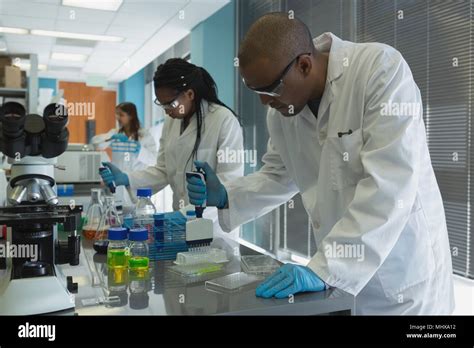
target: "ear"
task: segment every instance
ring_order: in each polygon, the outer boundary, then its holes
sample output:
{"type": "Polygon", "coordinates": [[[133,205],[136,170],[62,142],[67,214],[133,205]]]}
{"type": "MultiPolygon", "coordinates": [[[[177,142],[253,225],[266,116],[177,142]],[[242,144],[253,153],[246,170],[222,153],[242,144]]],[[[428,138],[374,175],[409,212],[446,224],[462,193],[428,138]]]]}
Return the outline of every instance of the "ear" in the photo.
{"type": "Polygon", "coordinates": [[[311,59],[311,56],[307,55],[302,55],[298,60],[298,65],[297,67],[300,72],[305,76],[307,76],[310,74],[312,67],[313,63],[311,59]]]}
{"type": "Polygon", "coordinates": [[[189,100],[193,101],[195,96],[194,90],[192,89],[188,89],[185,93],[185,94],[189,100]]]}

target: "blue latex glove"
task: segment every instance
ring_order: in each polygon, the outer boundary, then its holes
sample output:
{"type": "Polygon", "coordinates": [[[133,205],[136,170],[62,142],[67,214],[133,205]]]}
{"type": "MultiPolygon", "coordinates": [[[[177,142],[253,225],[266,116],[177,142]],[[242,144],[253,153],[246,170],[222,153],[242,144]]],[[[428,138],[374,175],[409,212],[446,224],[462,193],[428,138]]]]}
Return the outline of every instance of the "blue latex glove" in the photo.
{"type": "Polygon", "coordinates": [[[258,286],[256,290],[256,295],[260,297],[269,298],[273,297],[280,298],[285,298],[300,292],[317,291],[321,291],[325,289],[325,284],[309,267],[293,264],[285,264],[258,286]]]}
{"type": "Polygon", "coordinates": [[[117,133],[113,135],[112,135],[110,139],[113,140],[121,142],[126,142],[130,139],[123,133],[117,133]]]}
{"type": "Polygon", "coordinates": [[[115,186],[122,186],[120,185],[128,186],[130,185],[128,175],[124,173],[118,168],[114,165],[109,162],[102,162],[103,166],[109,169],[108,171],[99,172],[105,185],[109,186],[114,182],[115,182],[115,186]]]}
{"type": "Polygon", "coordinates": [[[187,178],[187,187],[190,204],[201,206],[205,201],[207,206],[215,206],[220,209],[222,209],[228,204],[227,192],[215,173],[208,164],[208,162],[194,161],[195,167],[198,169],[203,169],[206,175],[206,184],[200,179],[195,177],[187,178]]]}

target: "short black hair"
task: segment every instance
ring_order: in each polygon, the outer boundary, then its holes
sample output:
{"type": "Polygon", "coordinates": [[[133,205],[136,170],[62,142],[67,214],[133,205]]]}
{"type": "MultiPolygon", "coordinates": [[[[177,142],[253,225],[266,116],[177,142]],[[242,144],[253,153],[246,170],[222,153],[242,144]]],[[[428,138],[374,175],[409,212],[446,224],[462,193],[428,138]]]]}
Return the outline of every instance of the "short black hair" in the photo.
{"type": "Polygon", "coordinates": [[[288,62],[300,54],[307,53],[316,53],[309,28],[299,19],[284,12],[272,12],[264,15],[257,19],[250,27],[240,45],[239,54],[239,65],[244,66],[256,58],[267,58],[273,61],[279,61],[288,62]]]}

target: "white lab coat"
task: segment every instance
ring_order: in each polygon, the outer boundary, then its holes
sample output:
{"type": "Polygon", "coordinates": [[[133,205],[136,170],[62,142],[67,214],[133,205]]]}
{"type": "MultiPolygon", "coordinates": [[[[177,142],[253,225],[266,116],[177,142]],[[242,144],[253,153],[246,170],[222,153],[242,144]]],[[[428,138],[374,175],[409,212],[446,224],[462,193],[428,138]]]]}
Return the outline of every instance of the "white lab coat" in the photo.
{"type": "MultiPolygon", "coordinates": [[[[150,187],[157,193],[169,184],[173,192],[173,210],[195,209],[189,203],[189,199],[187,194],[185,172],[193,170],[194,166],[192,158],[188,161],[195,143],[197,127],[196,117],[193,115],[187,127],[181,135],[181,120],[166,117],[160,141],[158,157],[156,164],[143,170],[133,172],[129,174],[130,186],[132,190],[142,187],[150,187]]],[[[243,151],[243,141],[242,130],[237,118],[225,107],[202,100],[203,120],[201,135],[201,141],[197,153],[197,160],[208,162],[223,183],[243,176],[245,164],[238,160],[218,161],[217,151],[243,151]]],[[[204,217],[214,219],[218,228],[217,215],[217,209],[210,207],[205,209],[204,217]]]]}
{"type": "Polygon", "coordinates": [[[229,201],[229,209],[219,210],[219,220],[223,229],[228,230],[265,214],[300,192],[306,210],[312,221],[318,250],[307,265],[329,285],[356,295],[356,314],[450,314],[454,307],[451,257],[442,200],[430,159],[422,116],[381,116],[381,106],[390,101],[394,103],[409,102],[422,103],[420,93],[407,64],[398,51],[387,45],[375,43],[357,44],[341,40],[329,32],[313,40],[319,51],[330,52],[326,84],[316,119],[307,106],[301,113],[293,117],[285,117],[271,109],[266,117],[270,138],[267,152],[263,158],[264,166],[257,172],[226,185],[229,201]],[[337,255],[337,249],[357,247],[364,251],[359,262],[350,251],[337,255]],[[337,132],[346,132],[350,129],[354,132],[339,137],[337,132]]]}
{"type": "MultiPolygon", "coordinates": [[[[157,147],[155,141],[153,137],[148,130],[141,128],[138,132],[138,140],[140,144],[140,150],[131,167],[135,170],[140,170],[152,165],[156,164],[157,151],[157,147]]],[[[95,145],[98,150],[103,150],[111,145],[111,141],[105,141],[111,138],[115,133],[116,135],[119,129],[111,129],[108,133],[101,134],[94,136],[91,140],[91,144],[95,145]]],[[[129,140],[133,140],[130,136],[129,140]]]]}

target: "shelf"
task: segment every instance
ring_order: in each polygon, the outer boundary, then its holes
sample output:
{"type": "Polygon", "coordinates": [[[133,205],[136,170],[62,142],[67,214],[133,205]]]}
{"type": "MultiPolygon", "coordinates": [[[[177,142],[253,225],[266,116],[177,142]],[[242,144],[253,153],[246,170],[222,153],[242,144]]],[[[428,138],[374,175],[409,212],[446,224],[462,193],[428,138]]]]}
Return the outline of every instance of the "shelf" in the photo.
{"type": "Polygon", "coordinates": [[[10,88],[0,87],[0,96],[9,97],[26,97],[27,93],[27,89],[25,88],[10,88]]]}

